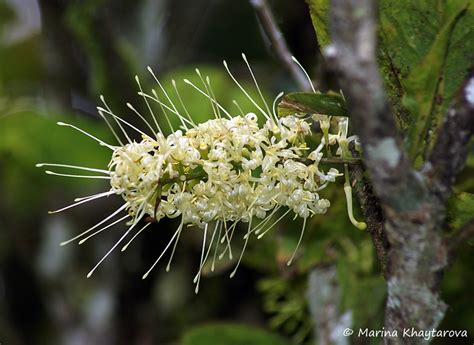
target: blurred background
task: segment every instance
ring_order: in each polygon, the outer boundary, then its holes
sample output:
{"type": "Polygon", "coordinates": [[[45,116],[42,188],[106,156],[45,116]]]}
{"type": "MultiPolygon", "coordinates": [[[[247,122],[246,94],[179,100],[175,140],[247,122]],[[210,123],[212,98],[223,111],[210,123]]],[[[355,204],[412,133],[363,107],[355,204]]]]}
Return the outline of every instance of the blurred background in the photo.
{"type": "MultiPolygon", "coordinates": [[[[199,294],[195,295],[192,280],[198,269],[202,238],[199,232],[188,230],[180,241],[170,272],[166,273],[162,264],[144,281],[141,277],[169,241],[178,223],[167,219],[152,226],[123,253],[114,252],[88,280],[86,274],[123,233],[126,225],[119,225],[80,246],[73,244],[63,247],[59,244],[98,222],[114,211],[121,204],[117,198],[107,198],[55,215],[48,215],[47,211],[72,203],[74,198],[107,190],[107,183],[48,176],[34,165],[39,162],[52,162],[104,168],[110,160],[110,151],[71,129],[57,126],[56,121],[73,123],[105,140],[113,141],[112,135],[95,111],[102,93],[113,110],[134,124],[138,119],[124,106],[127,101],[146,113],[146,106],[138,95],[134,76],[139,75],[145,89],[155,86],[145,66],[151,66],[167,88],[171,88],[170,79],[176,79],[183,99],[194,119],[201,122],[213,116],[207,100],[183,83],[183,78],[198,80],[193,68],[198,67],[211,78],[217,100],[237,114],[232,102],[235,98],[246,112],[254,110],[226,74],[222,64],[224,58],[241,81],[252,89],[250,76],[240,56],[245,51],[269,102],[280,91],[298,91],[297,86],[275,57],[248,1],[200,0],[76,0],[0,0],[0,344],[300,344],[323,343],[325,328],[314,324],[325,320],[322,306],[331,306],[327,318],[343,326],[382,328],[385,284],[374,256],[370,236],[353,228],[347,220],[342,188],[326,189],[322,196],[334,201],[328,215],[313,217],[296,263],[290,267],[285,266],[299,235],[301,222],[286,218],[271,235],[252,241],[236,276],[230,280],[229,274],[236,262],[220,262],[214,274],[206,267],[199,294]]],[[[274,0],[270,3],[291,50],[317,80],[325,80],[319,71],[317,43],[305,1],[274,0]]],[[[472,251],[464,250],[445,280],[445,299],[451,307],[442,326],[449,329],[474,329],[474,309],[472,305],[472,251]]],[[[236,252],[240,252],[241,242],[236,240],[236,252]]]]}

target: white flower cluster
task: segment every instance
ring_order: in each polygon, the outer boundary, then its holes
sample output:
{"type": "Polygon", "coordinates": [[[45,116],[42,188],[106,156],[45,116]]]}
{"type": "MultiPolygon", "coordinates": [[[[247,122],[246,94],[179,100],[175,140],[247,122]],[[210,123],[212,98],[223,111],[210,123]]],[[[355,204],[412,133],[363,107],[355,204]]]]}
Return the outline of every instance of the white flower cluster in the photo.
{"type": "Polygon", "coordinates": [[[318,196],[318,192],[330,182],[334,182],[339,172],[332,167],[326,174],[319,169],[318,165],[322,156],[321,145],[314,151],[308,154],[305,137],[311,133],[309,122],[301,118],[290,116],[273,121],[269,120],[260,128],[255,114],[250,113],[245,116],[212,119],[184,132],[179,130],[168,136],[158,134],[156,138],[146,137],[139,143],[134,142],[115,149],[109,168],[112,188],[127,201],[129,214],[138,218],[145,214],[153,216],[157,221],[164,217],[172,218],[182,216],[182,222],[202,227],[213,221],[239,221],[248,222],[252,216],[263,219],[269,211],[286,206],[300,217],[306,218],[313,214],[325,213],[331,202],[318,196]]]}
{"type": "MultiPolygon", "coordinates": [[[[323,136],[318,146],[310,148],[307,143],[314,139],[308,119],[294,115],[278,117],[275,110],[276,99],[271,110],[264,98],[245,56],[243,55],[262,102],[255,101],[239,83],[224,62],[224,66],[232,79],[264,118],[263,125],[254,113],[238,116],[230,113],[215,100],[209,78],[196,71],[204,86],[205,92],[187,79],[183,80],[210,100],[215,118],[200,124],[195,123],[184,106],[174,80],[173,86],[184,112],[178,109],[154,73],[148,68],[161,90],[160,96],[153,88],[151,93],[145,93],[137,76],[136,81],[153,120],[152,124],[130,104],[126,105],[139,116],[149,130],[148,134],[113,113],[103,98],[104,107],[98,107],[99,113],[110,128],[117,141],[117,145],[110,144],[71,124],[57,123],[73,128],[111,150],[112,157],[107,170],[66,164],[42,163],[36,165],[81,170],[86,174],[63,173],[46,170],[46,173],[60,176],[109,180],[111,188],[99,193],[75,199],[75,203],[50,213],[57,213],[113,194],[122,196],[124,204],[103,220],[62,244],[70,243],[77,240],[80,244],[120,222],[127,221],[128,227],[125,232],[89,273],[88,278],[104,260],[122,243],[122,251],[126,250],[132,241],[154,221],[158,222],[163,218],[180,218],[180,223],[166,247],[142,278],[146,278],[173,243],[167,269],[169,269],[181,232],[188,226],[196,226],[202,230],[203,240],[199,269],[194,281],[198,292],[201,273],[212,247],[214,250],[211,271],[217,256],[220,260],[226,252],[232,258],[231,241],[238,222],[248,223],[243,247],[231,277],[235,274],[244,253],[250,234],[255,234],[260,238],[290,212],[304,220],[297,246],[288,264],[291,263],[302,240],[307,219],[313,215],[325,213],[330,205],[328,200],[320,197],[319,192],[340,175],[337,169],[332,168],[325,172],[319,166],[325,152],[330,152],[329,146],[338,145],[337,155],[343,158],[348,155],[348,143],[357,138],[348,136],[347,119],[337,117],[338,134],[331,134],[331,116],[315,115],[313,119],[321,128],[323,136]],[[165,135],[148,102],[157,102],[160,106],[173,134],[165,135]],[[175,130],[166,113],[171,113],[181,121],[180,130],[175,130]],[[142,136],[139,142],[131,138],[124,127],[130,128],[142,136]],[[271,225],[267,224],[279,210],[287,210],[271,225]],[[128,237],[142,219],[145,223],[132,237],[128,237]],[[214,229],[209,242],[207,236],[210,223],[214,229]],[[219,256],[215,255],[223,242],[225,247],[219,256]],[[252,223],[254,218],[259,218],[258,224],[252,223]],[[125,216],[117,216],[125,211],[125,216]],[[163,96],[167,103],[162,102],[163,96]]],[[[365,224],[357,222],[352,215],[351,189],[346,166],[346,183],[344,188],[348,204],[348,213],[352,222],[361,229],[365,224]]]]}

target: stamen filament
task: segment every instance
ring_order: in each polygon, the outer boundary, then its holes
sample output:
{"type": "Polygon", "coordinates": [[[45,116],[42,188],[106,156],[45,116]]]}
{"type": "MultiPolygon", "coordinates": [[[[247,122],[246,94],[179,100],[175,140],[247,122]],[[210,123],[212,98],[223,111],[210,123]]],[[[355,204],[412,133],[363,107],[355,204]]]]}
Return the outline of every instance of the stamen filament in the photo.
{"type": "MultiPolygon", "coordinates": [[[[154,113],[147,99],[143,95],[143,98],[151,115],[154,122],[160,134],[161,133],[163,136],[163,133],[160,126],[159,125],[154,113]]],[[[139,79],[138,76],[135,76],[135,79],[138,85],[140,92],[143,93],[143,90],[139,79]]],[[[152,132],[156,134],[154,130],[152,128],[152,132]]],[[[147,121],[145,121],[148,125],[151,128],[147,121]]]]}
{"type": "Polygon", "coordinates": [[[273,122],[273,119],[257,104],[247,92],[241,85],[233,75],[232,73],[231,73],[226,61],[224,59],[223,63],[225,68],[232,79],[245,95],[259,111],[263,114],[265,118],[271,122],[273,122]]]}
{"type": "Polygon", "coordinates": [[[74,126],[74,125],[62,122],[58,122],[56,123],[60,126],[70,127],[78,131],[92,139],[98,142],[102,146],[108,147],[110,149],[114,151],[117,147],[106,143],[100,139],[90,134],[84,130],[79,128],[80,127],[74,126]]]}
{"type": "Polygon", "coordinates": [[[69,174],[57,173],[52,171],[46,170],[45,173],[51,175],[66,177],[81,178],[100,179],[105,179],[110,180],[110,176],[106,176],[88,175],[83,175],[69,174]]]}
{"type": "Polygon", "coordinates": [[[134,223],[120,238],[113,246],[102,258],[93,268],[87,275],[87,277],[88,279],[99,266],[112,252],[123,240],[130,232],[134,227],[137,223],[134,223]]]}
{"type": "Polygon", "coordinates": [[[298,60],[293,56],[292,55],[292,60],[298,65],[305,75],[311,88],[314,94],[318,92],[316,91],[312,81],[308,74],[306,70],[298,60]]]}
{"type": "Polygon", "coordinates": [[[138,235],[146,229],[151,223],[148,223],[146,224],[123,246],[121,250],[122,252],[126,250],[128,247],[138,235]]]}
{"type": "Polygon", "coordinates": [[[78,242],[79,245],[83,244],[84,242],[107,229],[116,224],[124,220],[130,216],[128,214],[124,216],[102,228],[91,234],[86,237],[78,242]]]}
{"type": "Polygon", "coordinates": [[[110,215],[98,223],[86,230],[80,234],[66,241],[61,242],[60,245],[63,246],[70,243],[83,236],[92,231],[107,221],[112,218],[120,212],[130,205],[128,202],[126,203],[120,207],[110,215]]]}
{"type": "Polygon", "coordinates": [[[189,85],[191,86],[206,97],[210,100],[229,117],[231,117],[230,113],[224,108],[220,104],[207,94],[190,81],[188,79],[184,79],[184,82],[189,85]]]}
{"type": "MultiPolygon", "coordinates": [[[[113,119],[117,124],[121,130],[125,137],[129,143],[132,143],[132,141],[130,138],[122,125],[117,119],[116,115],[114,113],[113,119]]],[[[102,102],[106,108],[109,114],[113,114],[112,110],[111,109],[108,105],[103,95],[100,95],[100,98],[102,102]]],[[[97,108],[100,114],[103,112],[101,110],[98,106],[97,108]]],[[[105,115],[102,114],[104,117],[105,119],[105,115]]]]}
{"type": "Polygon", "coordinates": [[[287,263],[287,266],[289,266],[291,265],[294,258],[301,243],[304,233],[306,225],[307,217],[304,217],[302,230],[296,247],[290,259],[287,263]]]}
{"type": "Polygon", "coordinates": [[[35,167],[42,167],[46,166],[55,167],[62,167],[76,169],[88,171],[103,173],[108,175],[111,173],[110,172],[106,170],[80,166],[63,164],[49,163],[39,163],[35,165],[37,166],[35,167]]]}
{"type": "Polygon", "coordinates": [[[142,277],[142,279],[146,279],[147,278],[149,274],[158,263],[162,257],[166,252],[170,246],[176,236],[180,233],[183,226],[183,222],[181,222],[178,228],[167,245],[158,258],[153,264],[150,268],[142,277]]]}

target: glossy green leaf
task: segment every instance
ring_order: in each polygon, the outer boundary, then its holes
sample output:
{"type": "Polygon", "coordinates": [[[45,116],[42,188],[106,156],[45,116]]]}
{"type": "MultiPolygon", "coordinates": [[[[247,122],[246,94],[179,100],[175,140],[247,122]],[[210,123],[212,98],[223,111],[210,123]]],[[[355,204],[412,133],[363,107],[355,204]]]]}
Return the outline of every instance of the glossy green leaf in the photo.
{"type": "Polygon", "coordinates": [[[280,117],[296,114],[319,114],[333,116],[349,116],[343,99],[339,94],[333,93],[321,94],[323,93],[290,93],[283,97],[278,106],[278,113],[280,117]]]}
{"type": "Polygon", "coordinates": [[[216,345],[283,345],[288,343],[280,337],[260,329],[237,324],[212,324],[208,325],[196,327],[185,334],[180,345],[207,345],[211,344],[216,345]]]}

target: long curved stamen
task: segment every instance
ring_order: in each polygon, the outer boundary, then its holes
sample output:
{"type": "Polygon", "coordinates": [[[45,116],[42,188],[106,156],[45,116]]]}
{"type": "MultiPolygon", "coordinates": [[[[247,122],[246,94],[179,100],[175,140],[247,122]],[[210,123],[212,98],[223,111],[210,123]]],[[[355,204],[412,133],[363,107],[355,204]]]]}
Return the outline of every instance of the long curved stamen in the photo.
{"type": "Polygon", "coordinates": [[[75,198],[74,200],[75,202],[87,199],[90,199],[96,196],[104,197],[109,196],[113,194],[119,194],[123,192],[123,190],[109,190],[111,191],[102,192],[87,196],[75,198]]]}
{"type": "MultiPolygon", "coordinates": [[[[221,243],[224,243],[225,240],[227,240],[228,246],[225,247],[225,248],[219,256],[219,260],[221,260],[224,256],[226,254],[227,250],[230,250],[231,248],[230,243],[231,245],[233,235],[236,227],[239,221],[235,221],[227,231],[227,234],[223,236],[221,239],[221,243]],[[230,234],[229,236],[228,234],[229,232],[230,234]]],[[[233,256],[229,255],[229,258],[232,259],[232,257],[233,256]]]]}
{"type": "Polygon", "coordinates": [[[230,277],[231,278],[233,278],[235,275],[239,266],[246,248],[251,230],[252,222],[253,217],[251,212],[250,217],[249,224],[247,230],[247,236],[244,236],[245,238],[244,246],[243,247],[240,256],[236,265],[233,271],[231,272],[230,277]]]}
{"type": "Polygon", "coordinates": [[[134,223],[133,225],[128,228],[128,229],[119,239],[113,246],[102,258],[93,268],[87,275],[87,278],[89,278],[100,265],[115,249],[125,238],[131,231],[135,227],[137,223],[134,223]]]}
{"type": "Polygon", "coordinates": [[[207,94],[194,84],[190,81],[188,79],[184,79],[184,82],[189,85],[191,86],[206,97],[212,102],[220,109],[229,117],[231,117],[230,113],[222,106],[215,100],[207,94]]]}
{"type": "Polygon", "coordinates": [[[281,216],[271,225],[263,232],[258,235],[257,239],[260,239],[267,233],[271,230],[272,230],[274,226],[288,214],[291,210],[292,209],[289,209],[281,216]]]}
{"type": "Polygon", "coordinates": [[[170,272],[169,271],[171,267],[171,265],[175,252],[176,248],[180,238],[182,231],[179,231],[179,232],[174,243],[170,257],[168,263],[166,267],[166,272],[170,272]]]}
{"type": "Polygon", "coordinates": [[[265,118],[271,122],[274,122],[272,118],[258,105],[248,93],[237,80],[230,71],[226,61],[224,59],[223,63],[225,68],[230,76],[234,82],[241,90],[244,94],[252,103],[264,116],[265,118]]]}
{"type": "Polygon", "coordinates": [[[71,124],[66,123],[62,122],[58,122],[56,123],[60,126],[70,127],[78,131],[92,139],[98,142],[99,142],[100,145],[103,146],[107,147],[112,150],[115,151],[118,147],[108,144],[100,139],[90,134],[84,130],[78,127],[71,124]]]}
{"type": "Polygon", "coordinates": [[[281,126],[278,118],[277,109],[277,102],[284,94],[284,92],[280,92],[275,98],[272,105],[272,113],[275,118],[276,122],[279,126],[281,126]]]}
{"type": "Polygon", "coordinates": [[[72,242],[92,231],[107,221],[112,218],[130,205],[128,202],[126,203],[120,207],[110,215],[108,216],[104,219],[88,229],[76,236],[66,241],[61,242],[60,245],[63,246],[72,242]]]}
{"type": "Polygon", "coordinates": [[[120,137],[119,137],[117,133],[113,127],[112,125],[104,114],[100,111],[98,111],[99,116],[104,120],[111,131],[113,135],[116,139],[118,143],[122,146],[124,146],[124,144],[120,137]]]}
{"type": "Polygon", "coordinates": [[[306,70],[302,65],[296,58],[297,57],[292,56],[292,60],[298,65],[305,75],[311,88],[314,94],[318,92],[316,91],[312,81],[308,74],[306,70]]]}
{"type": "Polygon", "coordinates": [[[152,75],[154,79],[155,79],[161,90],[170,104],[174,110],[175,113],[181,117],[183,116],[181,115],[180,115],[176,107],[169,96],[162,84],[156,76],[150,66],[147,67],[148,70],[152,75]]]}
{"type": "Polygon", "coordinates": [[[46,166],[53,167],[61,167],[75,169],[87,171],[103,173],[108,175],[111,173],[107,170],[94,168],[78,166],[76,165],[59,164],[53,163],[39,163],[34,166],[38,167],[42,167],[46,166]]]}
{"type": "MultiPolygon", "coordinates": [[[[125,120],[119,117],[113,113],[103,108],[99,107],[97,107],[98,111],[101,111],[111,116],[116,119],[125,124],[139,133],[145,137],[150,137],[150,136],[136,127],[125,120]]],[[[132,142],[131,139],[130,142],[132,142]]]]}
{"type": "Polygon", "coordinates": [[[303,221],[303,225],[299,239],[296,247],[290,259],[287,263],[287,266],[290,266],[294,258],[301,243],[305,230],[307,218],[306,216],[303,221]]]}
{"type": "Polygon", "coordinates": [[[186,107],[178,90],[176,82],[173,78],[172,81],[172,85],[179,100],[181,105],[183,108],[190,122],[193,126],[194,127],[196,127],[196,125],[192,119],[186,107]]]}
{"type": "Polygon", "coordinates": [[[268,114],[270,114],[272,113],[262,93],[255,76],[249,63],[245,54],[243,52],[241,55],[243,59],[247,66],[255,85],[258,92],[264,104],[268,114]]]}
{"type": "MultiPolygon", "coordinates": [[[[151,131],[156,138],[157,134],[157,133],[151,125],[139,111],[133,107],[133,105],[127,102],[126,105],[129,109],[133,111],[147,126],[151,131]]],[[[144,99],[146,99],[145,97],[144,99]]]]}
{"type": "Polygon", "coordinates": [[[236,100],[232,100],[233,103],[238,109],[241,114],[242,117],[246,116],[245,115],[242,109],[236,100]]]}
{"type": "Polygon", "coordinates": [[[152,224],[150,223],[148,223],[140,229],[122,248],[121,250],[122,252],[126,250],[128,247],[134,240],[137,237],[150,225],[152,224]]]}
{"type": "MultiPolygon", "coordinates": [[[[175,132],[174,128],[167,113],[166,108],[170,109],[170,108],[160,101],[160,96],[159,98],[158,94],[155,89],[152,89],[152,93],[154,96],[154,98],[150,96],[153,100],[159,104],[162,112],[165,117],[167,123],[170,131],[173,132],[175,132]],[[156,101],[155,99],[156,97],[156,101]]],[[[143,95],[146,95],[144,92],[143,95]]]]}
{"type": "Polygon", "coordinates": [[[196,285],[195,290],[196,295],[199,291],[199,286],[201,274],[201,271],[204,264],[204,258],[206,246],[206,238],[208,226],[208,224],[206,224],[204,230],[202,246],[200,263],[199,272],[198,271],[197,280],[195,277],[194,281],[196,285]]]}
{"type": "Polygon", "coordinates": [[[80,245],[87,241],[89,239],[104,231],[109,228],[118,223],[124,220],[130,216],[128,215],[126,215],[124,216],[102,228],[84,238],[85,239],[81,239],[78,243],[80,245]]]}
{"type": "MultiPolygon", "coordinates": [[[[182,119],[184,118],[178,111],[176,107],[169,96],[162,84],[156,76],[150,66],[147,67],[148,70],[152,75],[154,79],[155,79],[161,90],[172,107],[174,111],[173,112],[178,115],[179,118],[182,123],[182,124],[186,129],[186,125],[184,124],[182,119]]],[[[156,97],[159,99],[158,95],[156,93],[156,97]]],[[[174,132],[173,128],[170,129],[174,132]]]]}
{"type": "Polygon", "coordinates": [[[146,279],[155,266],[157,265],[160,260],[166,252],[175,238],[181,231],[183,226],[183,222],[181,222],[181,223],[169,242],[158,258],[153,264],[150,268],[142,277],[142,279],[146,279]]]}
{"type": "Polygon", "coordinates": [[[218,221],[217,223],[219,225],[218,236],[217,234],[215,249],[211,266],[211,272],[214,272],[216,259],[217,255],[217,253],[219,245],[219,239],[222,231],[223,225],[221,221],[220,225],[218,221]]]}
{"type": "MultiPolygon", "coordinates": [[[[132,143],[132,141],[128,134],[125,130],[121,123],[116,119],[119,117],[114,114],[113,113],[111,109],[105,100],[105,97],[102,95],[100,95],[100,99],[104,105],[107,110],[108,115],[109,114],[113,114],[112,118],[117,124],[122,132],[129,143],[132,143]]],[[[105,120],[105,116],[101,110],[101,108],[99,107],[97,107],[99,114],[101,114],[104,118],[105,120]]]]}
{"type": "MultiPolygon", "coordinates": [[[[201,275],[202,271],[203,268],[206,262],[210,252],[212,248],[212,245],[214,241],[215,235],[217,231],[218,225],[219,227],[219,222],[216,222],[216,226],[215,226],[210,240],[208,249],[207,250],[203,261],[200,265],[199,271],[198,272],[194,278],[193,281],[195,282],[196,278],[197,279],[198,275],[201,275]]],[[[218,241],[218,238],[217,239],[218,241]]]]}
{"type": "MultiPolygon", "coordinates": [[[[212,99],[216,100],[217,103],[217,99],[212,88],[211,82],[209,76],[206,76],[206,80],[207,88],[209,91],[209,95],[210,95],[212,99]]],[[[220,110],[219,107],[216,107],[216,111],[219,119],[220,118],[221,118],[220,110]]]]}
{"type": "Polygon", "coordinates": [[[108,193],[102,193],[97,195],[93,197],[88,198],[62,208],[54,211],[50,211],[47,213],[51,214],[58,213],[63,211],[80,205],[103,197],[107,195],[110,195],[110,192],[106,192],[108,193]]]}
{"type": "MultiPolygon", "coordinates": [[[[151,115],[156,127],[157,127],[158,131],[163,135],[163,133],[154,113],[146,97],[142,96],[151,115]]],[[[136,83],[138,84],[139,89],[142,94],[143,92],[143,90],[138,76],[135,76],[136,83]]],[[[150,128],[151,128],[147,121],[145,121],[150,128]]],[[[156,134],[153,129],[152,132],[156,134]]]]}
{"type": "Polygon", "coordinates": [[[257,235],[259,234],[261,229],[271,220],[273,216],[281,207],[282,206],[276,206],[273,211],[260,222],[252,231],[253,232],[257,235]]]}
{"type": "Polygon", "coordinates": [[[217,101],[210,91],[208,86],[204,80],[204,79],[201,74],[199,69],[197,68],[196,67],[195,71],[202,83],[206,91],[206,95],[207,95],[209,100],[210,100],[211,107],[215,118],[219,120],[220,116],[219,108],[215,106],[215,104],[217,101]]]}
{"type": "MultiPolygon", "coordinates": [[[[177,112],[176,112],[168,106],[162,102],[160,100],[155,90],[152,90],[154,97],[149,95],[145,93],[138,93],[142,96],[148,98],[159,104],[165,114],[167,114],[165,110],[165,109],[169,111],[173,114],[176,115],[185,128],[187,128],[187,127],[183,122],[183,121],[187,123],[193,127],[195,127],[195,124],[191,121],[181,115],[177,112]]],[[[167,125],[172,126],[170,122],[169,124],[167,125]]],[[[169,121],[169,117],[168,120],[166,121],[169,121]]]]}
{"type": "Polygon", "coordinates": [[[105,179],[110,180],[110,176],[92,175],[83,175],[71,174],[67,174],[59,173],[48,170],[46,170],[45,173],[49,175],[52,175],[66,177],[79,178],[98,179],[105,179]]]}

